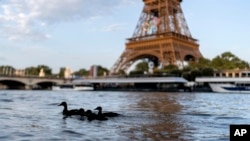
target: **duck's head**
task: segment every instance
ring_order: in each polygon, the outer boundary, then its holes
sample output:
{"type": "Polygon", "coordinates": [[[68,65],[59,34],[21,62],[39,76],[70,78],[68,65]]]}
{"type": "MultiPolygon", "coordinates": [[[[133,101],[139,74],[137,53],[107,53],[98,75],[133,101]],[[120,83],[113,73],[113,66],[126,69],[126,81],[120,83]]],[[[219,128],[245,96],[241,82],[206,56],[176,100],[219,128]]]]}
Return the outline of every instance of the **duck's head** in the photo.
{"type": "Polygon", "coordinates": [[[103,107],[99,106],[94,109],[95,110],[100,110],[101,112],[102,108],[103,107]]]}
{"type": "Polygon", "coordinates": [[[60,102],[62,103],[57,106],[67,106],[67,104],[64,100],[63,102],[60,102]]]}
{"type": "Polygon", "coordinates": [[[85,113],[85,117],[86,115],[87,117],[92,114],[92,111],[91,110],[87,110],[85,113]]]}
{"type": "Polygon", "coordinates": [[[79,112],[80,115],[84,115],[85,111],[83,108],[80,108],[78,112],[79,112]]]}

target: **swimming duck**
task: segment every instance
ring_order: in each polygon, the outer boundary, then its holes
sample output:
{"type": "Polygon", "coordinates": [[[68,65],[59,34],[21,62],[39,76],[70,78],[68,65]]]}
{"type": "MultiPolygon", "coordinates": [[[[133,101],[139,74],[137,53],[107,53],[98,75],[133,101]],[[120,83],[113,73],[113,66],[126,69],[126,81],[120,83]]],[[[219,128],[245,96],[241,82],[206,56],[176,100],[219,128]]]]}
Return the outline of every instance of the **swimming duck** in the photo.
{"type": "Polygon", "coordinates": [[[75,109],[69,110],[68,111],[67,104],[65,101],[58,105],[59,106],[64,106],[64,108],[62,114],[65,116],[64,119],[68,117],[69,116],[75,115],[79,115],[79,110],[75,109]]]}
{"type": "Polygon", "coordinates": [[[92,112],[91,110],[87,110],[85,113],[86,118],[87,116],[88,121],[97,120],[98,120],[98,118],[97,114],[93,113],[92,112]]]}
{"type": "Polygon", "coordinates": [[[103,107],[99,106],[94,110],[98,110],[98,112],[99,110],[98,115],[103,115],[105,117],[116,117],[120,115],[120,114],[112,112],[108,112],[102,113],[102,108],[103,107]]]}
{"type": "Polygon", "coordinates": [[[83,120],[85,115],[85,110],[82,108],[81,107],[78,111],[78,113],[80,116],[80,120],[83,120]]]}
{"type": "Polygon", "coordinates": [[[81,107],[78,111],[78,113],[80,116],[84,116],[85,114],[85,110],[82,108],[81,107]]]}

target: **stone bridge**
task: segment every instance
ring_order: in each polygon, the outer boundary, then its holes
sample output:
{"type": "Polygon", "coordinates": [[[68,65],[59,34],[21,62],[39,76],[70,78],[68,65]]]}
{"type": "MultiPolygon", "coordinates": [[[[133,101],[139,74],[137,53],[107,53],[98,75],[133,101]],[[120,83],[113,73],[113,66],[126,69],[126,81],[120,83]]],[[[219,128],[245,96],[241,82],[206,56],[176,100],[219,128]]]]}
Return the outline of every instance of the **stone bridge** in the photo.
{"type": "Polygon", "coordinates": [[[48,77],[30,77],[10,76],[0,76],[0,89],[51,89],[52,85],[55,84],[61,84],[71,82],[71,80],[69,79],[54,78],[48,77]]]}

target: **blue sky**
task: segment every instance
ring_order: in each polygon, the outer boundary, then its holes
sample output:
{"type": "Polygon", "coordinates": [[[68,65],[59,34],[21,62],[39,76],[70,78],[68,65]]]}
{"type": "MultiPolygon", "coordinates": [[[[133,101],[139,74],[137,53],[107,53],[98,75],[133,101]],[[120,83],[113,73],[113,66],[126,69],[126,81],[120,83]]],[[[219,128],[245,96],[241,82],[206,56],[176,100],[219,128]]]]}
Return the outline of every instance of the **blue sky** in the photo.
{"type": "MultiPolygon", "coordinates": [[[[82,68],[89,69],[91,65],[95,64],[110,68],[114,64],[125,48],[126,38],[131,37],[133,33],[143,6],[142,0],[63,0],[0,0],[0,65],[10,65],[17,69],[23,69],[27,67],[43,64],[47,65],[52,68],[54,73],[58,72],[60,67],[70,67],[74,72],[82,68]]],[[[198,39],[200,44],[200,50],[204,57],[211,59],[220,54],[226,51],[230,51],[237,56],[242,59],[250,62],[250,44],[249,40],[250,26],[249,10],[250,0],[244,0],[236,1],[234,0],[184,0],[181,5],[190,30],[193,37],[198,39]]]]}

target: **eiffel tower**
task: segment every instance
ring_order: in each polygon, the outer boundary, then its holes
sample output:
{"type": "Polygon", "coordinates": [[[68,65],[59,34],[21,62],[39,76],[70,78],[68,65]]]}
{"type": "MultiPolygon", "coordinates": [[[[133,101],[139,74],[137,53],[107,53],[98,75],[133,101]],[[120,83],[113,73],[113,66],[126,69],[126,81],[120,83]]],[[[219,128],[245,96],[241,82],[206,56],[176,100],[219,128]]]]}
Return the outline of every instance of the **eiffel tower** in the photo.
{"type": "Polygon", "coordinates": [[[127,71],[135,61],[142,59],[148,59],[151,63],[152,67],[164,67],[170,65],[175,65],[179,67],[183,67],[185,61],[196,61],[203,56],[202,55],[199,50],[199,45],[197,40],[192,37],[185,19],[181,8],[181,4],[182,0],[143,0],[144,6],[140,17],[137,25],[133,34],[132,38],[127,39],[126,47],[122,54],[111,69],[111,74],[117,74],[120,70],[127,71]]]}

